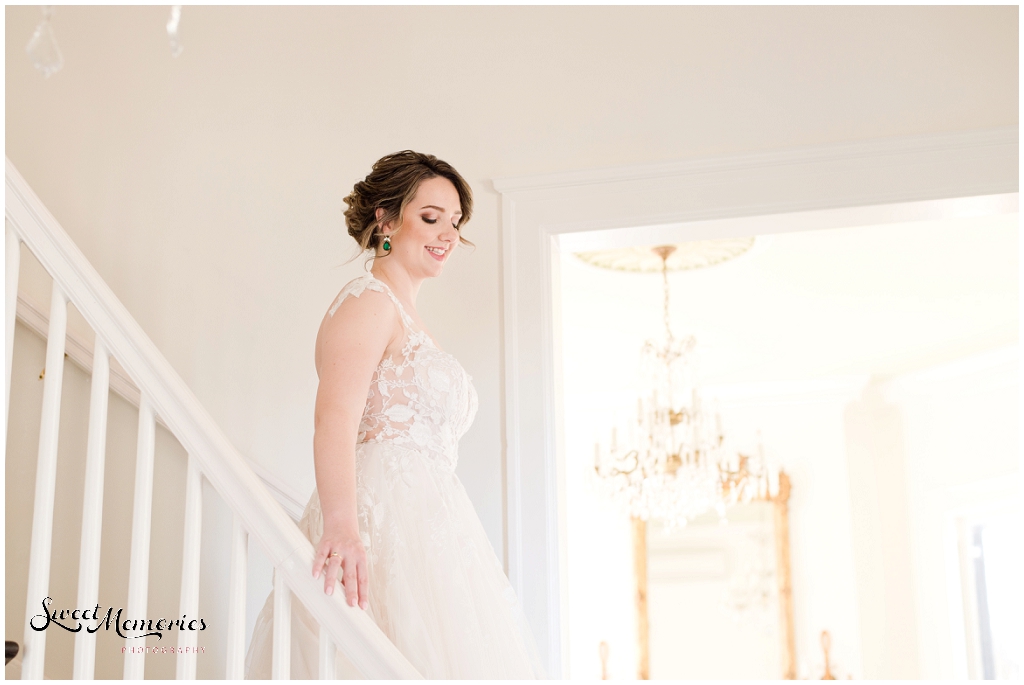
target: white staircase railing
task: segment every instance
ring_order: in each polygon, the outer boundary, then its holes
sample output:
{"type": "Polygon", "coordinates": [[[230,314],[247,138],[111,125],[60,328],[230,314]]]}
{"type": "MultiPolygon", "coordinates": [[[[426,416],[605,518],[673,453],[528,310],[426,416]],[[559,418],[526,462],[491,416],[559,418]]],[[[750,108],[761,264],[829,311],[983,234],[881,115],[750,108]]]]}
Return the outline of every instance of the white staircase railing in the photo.
{"type": "MultiPolygon", "coordinates": [[[[365,678],[416,678],[421,676],[361,609],[347,606],[341,592],[328,596],[310,574],[315,550],[191,392],[19,174],[10,160],[6,160],[6,390],[9,410],[20,244],[24,243],[54,280],[48,325],[42,413],[32,526],[22,668],[22,678],[43,678],[46,631],[34,631],[27,626],[49,584],[60,405],[68,305],[70,301],[95,331],[79,576],[77,607],[98,604],[100,537],[110,358],[115,358],[140,391],[137,459],[127,608],[130,616],[145,616],[148,595],[155,425],[158,416],[187,452],[184,549],[180,601],[181,614],[198,615],[201,502],[201,479],[206,478],[234,514],[228,587],[226,676],[243,678],[245,651],[245,609],[248,537],[254,538],[275,568],[273,677],[290,677],[291,596],[295,595],[320,625],[320,678],[334,678],[335,645],[365,678]]],[[[75,635],[74,678],[93,678],[96,634],[82,630],[75,635]]],[[[145,651],[125,649],[124,678],[144,677],[145,651]]],[[[191,649],[177,655],[177,678],[195,679],[196,659],[191,649]]],[[[195,631],[181,630],[179,646],[194,646],[195,631]]]]}

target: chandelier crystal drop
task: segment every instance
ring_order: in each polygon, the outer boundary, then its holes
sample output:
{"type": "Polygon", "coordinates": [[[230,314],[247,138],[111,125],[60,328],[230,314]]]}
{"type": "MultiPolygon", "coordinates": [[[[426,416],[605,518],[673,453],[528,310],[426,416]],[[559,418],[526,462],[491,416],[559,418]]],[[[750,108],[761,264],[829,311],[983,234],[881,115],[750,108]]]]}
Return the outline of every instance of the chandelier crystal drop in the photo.
{"type": "Polygon", "coordinates": [[[55,38],[50,21],[53,11],[52,6],[42,6],[43,18],[37,26],[26,47],[26,51],[34,67],[48,77],[63,68],[64,60],[55,38]]]}

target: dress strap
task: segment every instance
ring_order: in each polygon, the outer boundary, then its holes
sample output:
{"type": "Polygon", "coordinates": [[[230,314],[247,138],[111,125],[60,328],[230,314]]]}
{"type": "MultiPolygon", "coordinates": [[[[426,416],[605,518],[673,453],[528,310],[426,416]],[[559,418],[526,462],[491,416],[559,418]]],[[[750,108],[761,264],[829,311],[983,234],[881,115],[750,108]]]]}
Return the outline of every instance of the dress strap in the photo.
{"type": "Polygon", "coordinates": [[[358,297],[368,288],[375,291],[384,292],[384,284],[378,282],[371,278],[368,278],[369,274],[355,278],[344,286],[332,304],[328,312],[329,317],[333,317],[335,313],[340,306],[349,296],[358,297]]]}
{"type": "Polygon", "coordinates": [[[359,297],[366,289],[386,294],[396,307],[403,325],[410,335],[419,333],[419,331],[399,300],[387,284],[373,276],[372,273],[368,273],[351,281],[342,289],[329,310],[328,314],[332,317],[343,301],[350,296],[359,297]]]}

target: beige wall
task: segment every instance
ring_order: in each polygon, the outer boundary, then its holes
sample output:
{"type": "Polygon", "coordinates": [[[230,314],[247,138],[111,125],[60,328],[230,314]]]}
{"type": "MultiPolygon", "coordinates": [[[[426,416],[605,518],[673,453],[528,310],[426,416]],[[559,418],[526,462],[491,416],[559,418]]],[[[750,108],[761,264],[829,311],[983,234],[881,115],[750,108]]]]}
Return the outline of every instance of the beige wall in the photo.
{"type": "MultiPolygon", "coordinates": [[[[1017,7],[872,8],[356,7],[285,8],[185,7],[180,25],[184,53],[172,59],[164,32],[167,7],[60,7],[52,26],[65,59],[64,69],[46,80],[31,67],[23,48],[41,14],[36,7],[7,7],[6,16],[6,153],[240,450],[305,494],[314,484],[310,451],[315,380],[311,346],[322,314],[340,287],[362,269],[341,226],[342,197],[380,155],[403,147],[433,152],[460,168],[476,191],[477,209],[466,235],[478,245],[455,256],[442,280],[424,286],[418,308],[441,344],[463,362],[480,390],[481,412],[462,446],[459,471],[494,545],[501,549],[502,526],[500,266],[497,199],[489,181],[495,177],[641,163],[876,138],[1018,125],[1017,7]]],[[[29,264],[21,277],[24,291],[45,309],[49,282],[29,264]]]]}

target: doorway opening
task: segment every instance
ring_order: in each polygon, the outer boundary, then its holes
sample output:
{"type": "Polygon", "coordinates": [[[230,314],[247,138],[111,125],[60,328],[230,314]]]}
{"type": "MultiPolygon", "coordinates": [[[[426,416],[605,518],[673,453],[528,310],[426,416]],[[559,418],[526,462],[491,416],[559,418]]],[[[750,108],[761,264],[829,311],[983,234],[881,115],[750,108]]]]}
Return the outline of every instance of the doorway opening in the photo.
{"type": "MultiPolygon", "coordinates": [[[[1018,219],[1015,203],[904,220],[844,222],[843,215],[731,219],[733,232],[757,236],[744,255],[713,266],[669,273],[673,332],[697,339],[696,376],[700,391],[720,416],[728,448],[749,454],[760,450],[792,479],[786,559],[778,556],[771,512],[754,503],[730,509],[724,518],[713,510],[680,528],[651,521],[641,550],[629,514],[595,488],[595,455],[613,441],[635,441],[640,348],[664,329],[661,274],[607,270],[579,258],[579,253],[685,243],[695,234],[684,225],[567,233],[552,237],[553,370],[558,424],[563,660],[571,678],[636,678],[645,664],[651,678],[779,679],[787,659],[795,659],[796,677],[887,678],[955,677],[957,616],[949,609],[944,531],[950,510],[964,505],[964,484],[1017,474],[1018,219]],[[777,580],[783,562],[790,567],[795,645],[787,648],[777,580]],[[641,631],[638,603],[637,553],[645,556],[647,629],[641,631]]],[[[1001,657],[1010,669],[1020,654],[1001,657]]]]}

